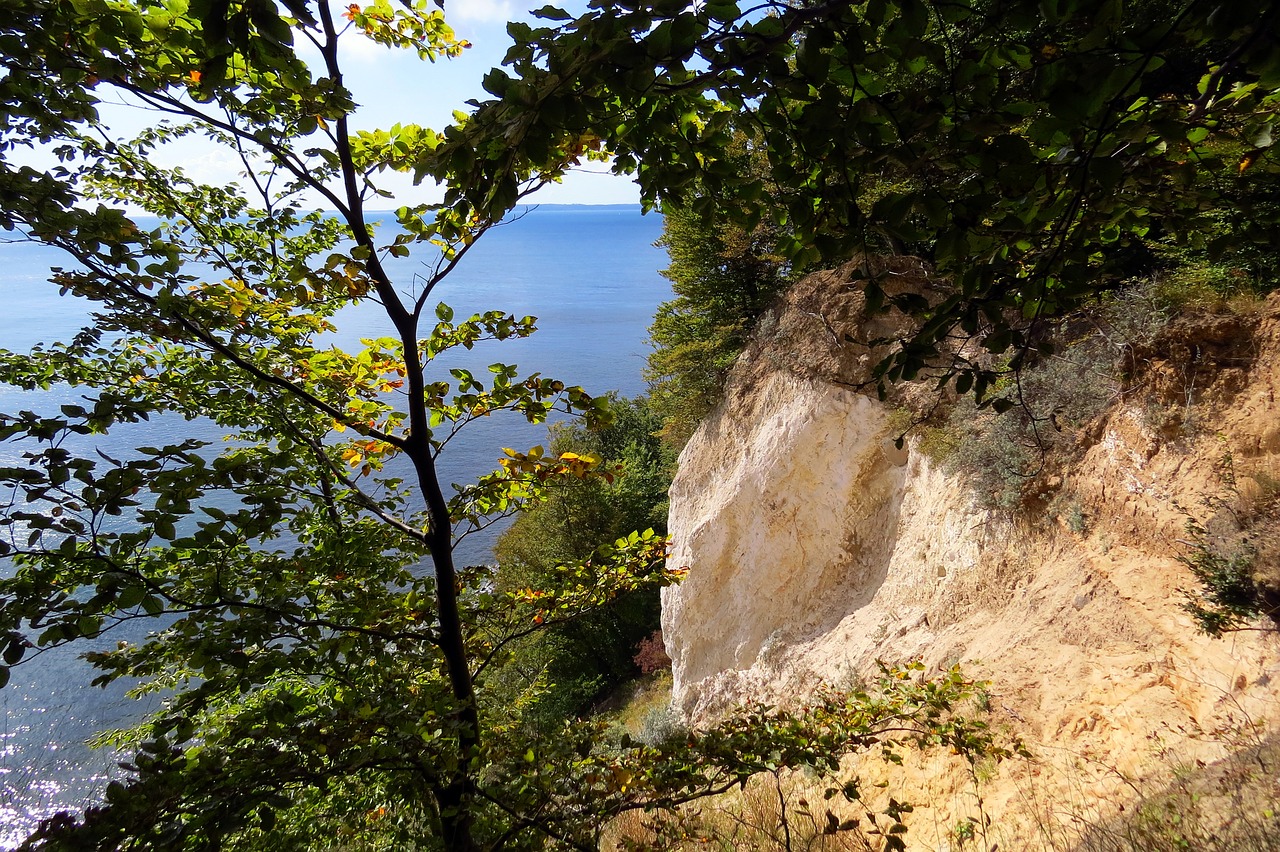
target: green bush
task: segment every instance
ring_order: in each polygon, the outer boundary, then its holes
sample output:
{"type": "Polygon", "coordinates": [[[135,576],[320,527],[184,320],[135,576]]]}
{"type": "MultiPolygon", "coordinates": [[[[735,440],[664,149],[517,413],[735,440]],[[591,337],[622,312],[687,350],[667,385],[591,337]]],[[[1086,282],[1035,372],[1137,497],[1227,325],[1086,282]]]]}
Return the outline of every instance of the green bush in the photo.
{"type": "Polygon", "coordinates": [[[1015,404],[1003,414],[978,409],[967,397],[957,402],[950,414],[946,431],[956,439],[933,444],[950,448],[948,464],[963,475],[986,506],[1011,511],[1022,507],[1028,483],[1043,469],[1048,452],[1064,446],[1077,430],[1102,411],[1117,396],[1116,357],[1100,336],[1090,335],[1022,370],[1017,376],[1010,378],[1000,394],[1015,404]]]}
{"type": "Polygon", "coordinates": [[[1258,543],[1266,537],[1274,538],[1276,524],[1268,511],[1242,511],[1233,455],[1227,450],[1219,460],[1218,471],[1226,492],[1205,499],[1208,519],[1201,521],[1184,510],[1186,538],[1179,542],[1187,549],[1178,558],[1196,577],[1200,588],[1194,591],[1184,591],[1183,609],[1190,613],[1204,632],[1215,637],[1242,627],[1264,614],[1280,625],[1280,589],[1274,588],[1274,573],[1261,572],[1258,543]]]}
{"type": "Polygon", "coordinates": [[[1190,569],[1200,584],[1198,593],[1189,593],[1182,607],[1194,617],[1201,630],[1214,637],[1242,626],[1263,613],[1262,596],[1253,576],[1257,552],[1245,541],[1225,544],[1212,538],[1204,524],[1188,517],[1186,527],[1188,551],[1177,558],[1190,569]]]}

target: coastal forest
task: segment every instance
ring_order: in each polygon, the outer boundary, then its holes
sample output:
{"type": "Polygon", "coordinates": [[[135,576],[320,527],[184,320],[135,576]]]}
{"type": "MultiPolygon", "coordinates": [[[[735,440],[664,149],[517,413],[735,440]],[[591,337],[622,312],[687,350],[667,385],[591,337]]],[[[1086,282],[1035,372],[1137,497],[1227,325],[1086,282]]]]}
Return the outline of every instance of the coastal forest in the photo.
{"type": "MultiPolygon", "coordinates": [[[[747,391],[784,366],[838,385],[841,406],[875,412],[875,465],[949,472],[990,529],[1044,518],[1064,537],[1097,542],[1107,495],[1062,487],[1120,405],[1143,399],[1143,431],[1182,447],[1214,436],[1193,422],[1205,387],[1248,391],[1264,332],[1276,312],[1280,169],[1271,151],[1280,104],[1280,4],[1181,0],[715,0],[548,5],[507,27],[513,46],[446,126],[369,126],[343,78],[354,43],[416,55],[422,87],[470,46],[447,23],[455,0],[7,0],[0,21],[0,224],[9,238],[61,251],[48,286],[92,305],[93,326],[29,351],[0,350],[0,382],[33,393],[32,409],[0,411],[0,439],[21,460],[0,468],[0,677],[57,648],[85,654],[97,685],[122,682],[163,701],[133,729],[101,733],[124,763],[93,805],[44,820],[21,849],[913,849],[918,805],[899,786],[919,760],[952,760],[977,782],[1031,756],[993,670],[976,677],[962,654],[869,655],[870,669],[770,698],[747,689],[713,708],[693,691],[696,662],[731,652],[689,630],[766,593],[723,585],[694,603],[702,562],[675,530],[718,476],[691,479],[737,451],[710,436],[768,419],[747,391]],[[652,319],[646,395],[627,400],[502,362],[482,373],[449,366],[449,354],[534,335],[537,321],[496,310],[455,313],[446,284],[476,247],[573,171],[590,165],[634,178],[645,208],[662,214],[673,294],[652,319]],[[550,428],[543,445],[509,447],[490,474],[455,484],[444,473],[457,435],[500,416],[550,428]],[[240,183],[208,186],[173,164],[172,150],[197,137],[245,167],[240,183]],[[328,338],[352,305],[376,313],[384,333],[343,349],[328,338]],[[212,422],[227,442],[148,438],[152,418],[212,422]],[[459,558],[461,539],[506,524],[486,565],[459,558]],[[396,179],[439,188],[439,202],[403,205],[387,187],[396,179]],[[38,390],[72,387],[83,402],[42,409],[38,390]],[[150,116],[140,131],[112,124],[121,102],[150,116]],[[401,279],[394,261],[414,254],[426,271],[401,279]],[[103,452],[105,435],[127,436],[129,453],[103,452]]],[[[1190,641],[1272,641],[1280,608],[1280,479],[1253,463],[1280,449],[1280,432],[1265,428],[1248,458],[1222,438],[1211,513],[1187,510],[1167,547],[1188,580],[1169,610],[1190,641]]],[[[821,557],[773,552],[759,542],[776,504],[762,501],[698,535],[744,548],[774,575],[821,557]]],[[[1107,823],[1080,849],[1204,848],[1198,835],[1107,823]]],[[[978,796],[979,811],[938,828],[949,849],[1008,849],[978,796]]],[[[1280,848],[1274,801],[1259,793],[1234,820],[1255,832],[1229,849],[1280,848]]],[[[775,459],[835,469],[816,439],[751,463],[770,486],[809,480],[771,473],[775,459]]],[[[1253,719],[1230,730],[1274,779],[1271,731],[1253,719]]],[[[847,591],[814,583],[785,589],[816,612],[847,591]]],[[[782,632],[742,640],[762,660],[788,654],[782,632]]],[[[1162,799],[1161,829],[1182,823],[1184,800],[1162,799]]]]}

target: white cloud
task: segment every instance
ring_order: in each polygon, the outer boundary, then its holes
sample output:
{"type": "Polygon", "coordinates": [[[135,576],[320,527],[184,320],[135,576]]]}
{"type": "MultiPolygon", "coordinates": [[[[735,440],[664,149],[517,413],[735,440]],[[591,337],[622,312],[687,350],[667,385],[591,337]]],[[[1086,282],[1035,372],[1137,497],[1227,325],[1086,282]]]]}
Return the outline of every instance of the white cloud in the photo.
{"type": "Polygon", "coordinates": [[[342,59],[360,63],[370,63],[399,56],[399,51],[378,43],[358,32],[353,31],[341,40],[342,59]]]}
{"type": "Polygon", "coordinates": [[[446,14],[450,19],[492,22],[505,22],[512,19],[514,15],[512,0],[454,0],[445,3],[446,14]]]}

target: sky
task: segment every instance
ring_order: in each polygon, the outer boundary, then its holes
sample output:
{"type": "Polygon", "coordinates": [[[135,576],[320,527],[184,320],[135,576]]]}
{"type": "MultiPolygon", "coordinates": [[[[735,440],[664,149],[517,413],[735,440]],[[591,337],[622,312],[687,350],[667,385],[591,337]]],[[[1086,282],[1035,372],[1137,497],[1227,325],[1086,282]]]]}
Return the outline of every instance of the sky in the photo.
{"type": "MultiPolygon", "coordinates": [[[[453,110],[468,111],[466,100],[490,98],[480,83],[486,71],[500,64],[511,42],[505,24],[514,19],[533,21],[529,11],[547,4],[528,0],[447,0],[446,15],[457,36],[473,44],[459,58],[428,63],[405,51],[393,50],[376,44],[351,31],[342,39],[344,78],[360,108],[352,124],[365,129],[412,123],[439,129],[450,123],[453,110]]],[[[548,204],[638,204],[639,190],[629,179],[609,174],[606,164],[591,163],[565,177],[563,184],[547,187],[529,200],[533,203],[548,204]]],[[[222,185],[237,180],[244,167],[232,153],[201,140],[190,140],[162,159],[163,165],[181,165],[188,174],[203,182],[222,185]]],[[[395,194],[395,199],[377,199],[374,208],[437,201],[443,192],[434,186],[415,187],[407,176],[382,174],[379,184],[395,194]]],[[[137,108],[122,105],[103,109],[102,116],[115,126],[139,128],[152,117],[137,108]]],[[[557,4],[571,12],[585,7],[582,1],[557,4]]]]}
{"type": "MultiPolygon", "coordinates": [[[[499,65],[512,41],[505,31],[508,20],[535,21],[527,10],[547,5],[547,1],[533,3],[529,0],[446,0],[446,17],[458,36],[473,45],[456,59],[425,63],[402,51],[392,51],[363,39],[344,39],[352,48],[346,61],[348,83],[365,113],[361,121],[377,126],[414,122],[439,129],[450,122],[453,109],[467,110],[465,100],[492,98],[482,87],[481,80],[490,69],[499,65]]],[[[606,164],[594,163],[567,176],[563,184],[543,189],[534,200],[540,203],[604,204],[611,203],[639,203],[639,190],[630,180],[609,174],[606,164]]],[[[580,11],[586,2],[555,3],[571,12],[580,11]]],[[[402,186],[391,188],[398,194],[414,191],[407,179],[402,186]]]]}

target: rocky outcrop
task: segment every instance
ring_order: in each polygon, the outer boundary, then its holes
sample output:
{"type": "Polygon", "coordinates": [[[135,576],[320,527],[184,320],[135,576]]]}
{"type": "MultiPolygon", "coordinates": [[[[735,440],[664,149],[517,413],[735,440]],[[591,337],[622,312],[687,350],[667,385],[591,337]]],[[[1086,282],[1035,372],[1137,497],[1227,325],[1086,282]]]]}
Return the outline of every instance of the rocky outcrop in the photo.
{"type": "Polygon", "coordinates": [[[702,428],[686,452],[671,493],[674,564],[691,567],[686,582],[665,591],[664,632],[673,661],[676,701],[687,715],[703,719],[741,700],[807,693],[819,682],[855,675],[854,661],[871,653],[888,631],[926,623],[932,599],[974,571],[992,538],[990,517],[975,511],[963,488],[921,454],[896,448],[885,407],[869,396],[776,370],[761,379],[743,405],[721,412],[702,428]],[[810,647],[835,633],[851,634],[840,651],[847,659],[818,659],[810,647]]]}
{"type": "MultiPolygon", "coordinates": [[[[1232,751],[1228,736],[1207,736],[1280,716],[1280,645],[1271,631],[1248,631],[1215,640],[1202,635],[1181,606],[1192,580],[1183,562],[1185,521],[1216,510],[1273,512],[1280,483],[1280,299],[1274,298],[1215,342],[1211,320],[1170,335],[1165,343],[1135,355],[1142,378],[1099,419],[1079,431],[1071,461],[1042,473],[1043,498],[1070,501],[1079,523],[1066,524],[1033,512],[1014,517],[981,509],[965,482],[911,443],[895,448],[900,419],[863,386],[878,351],[849,341],[891,336],[892,316],[867,322],[845,271],[807,278],[767,318],[730,378],[724,402],[689,441],[671,492],[672,561],[690,570],[684,583],[663,592],[663,630],[673,664],[675,705],[694,723],[706,722],[744,701],[784,704],[802,699],[821,685],[849,685],[873,673],[876,659],[953,665],[992,681],[993,711],[1040,752],[1041,763],[1016,765],[985,793],[987,811],[1005,809],[1008,826],[1030,818],[1024,792],[1033,778],[1044,797],[1093,784],[1117,786],[1154,770],[1174,749],[1184,761],[1213,761],[1232,751]],[[1171,429],[1150,411],[1153,395],[1184,400],[1179,425],[1171,429]],[[1060,759],[1075,767],[1065,775],[1044,768],[1060,759]],[[1237,485],[1224,489],[1224,457],[1237,485]]],[[[972,806],[937,792],[964,786],[934,765],[915,779],[945,811],[932,819],[944,827],[972,806]]],[[[1260,518],[1253,547],[1266,559],[1280,546],[1280,522],[1260,518]]],[[[927,279],[903,267],[904,286],[925,287],[927,279]]]]}
{"type": "MultiPolygon", "coordinates": [[[[845,647],[845,672],[816,671],[812,646],[870,612],[891,616],[893,630],[928,619],[925,601],[974,570],[1000,522],[975,508],[964,489],[923,455],[896,445],[895,412],[870,393],[871,368],[885,355],[884,342],[904,332],[907,321],[896,313],[864,316],[861,292],[849,279],[869,272],[854,266],[805,278],[760,322],[760,329],[729,378],[723,402],[703,424],[684,450],[671,492],[672,562],[692,568],[685,582],[663,593],[664,634],[673,663],[675,702],[692,719],[709,718],[742,700],[806,694],[821,682],[858,675],[855,661],[886,635],[889,623],[872,625],[864,641],[845,647]]],[[[882,261],[874,271],[888,291],[928,290],[928,278],[914,261],[882,261]]]]}

